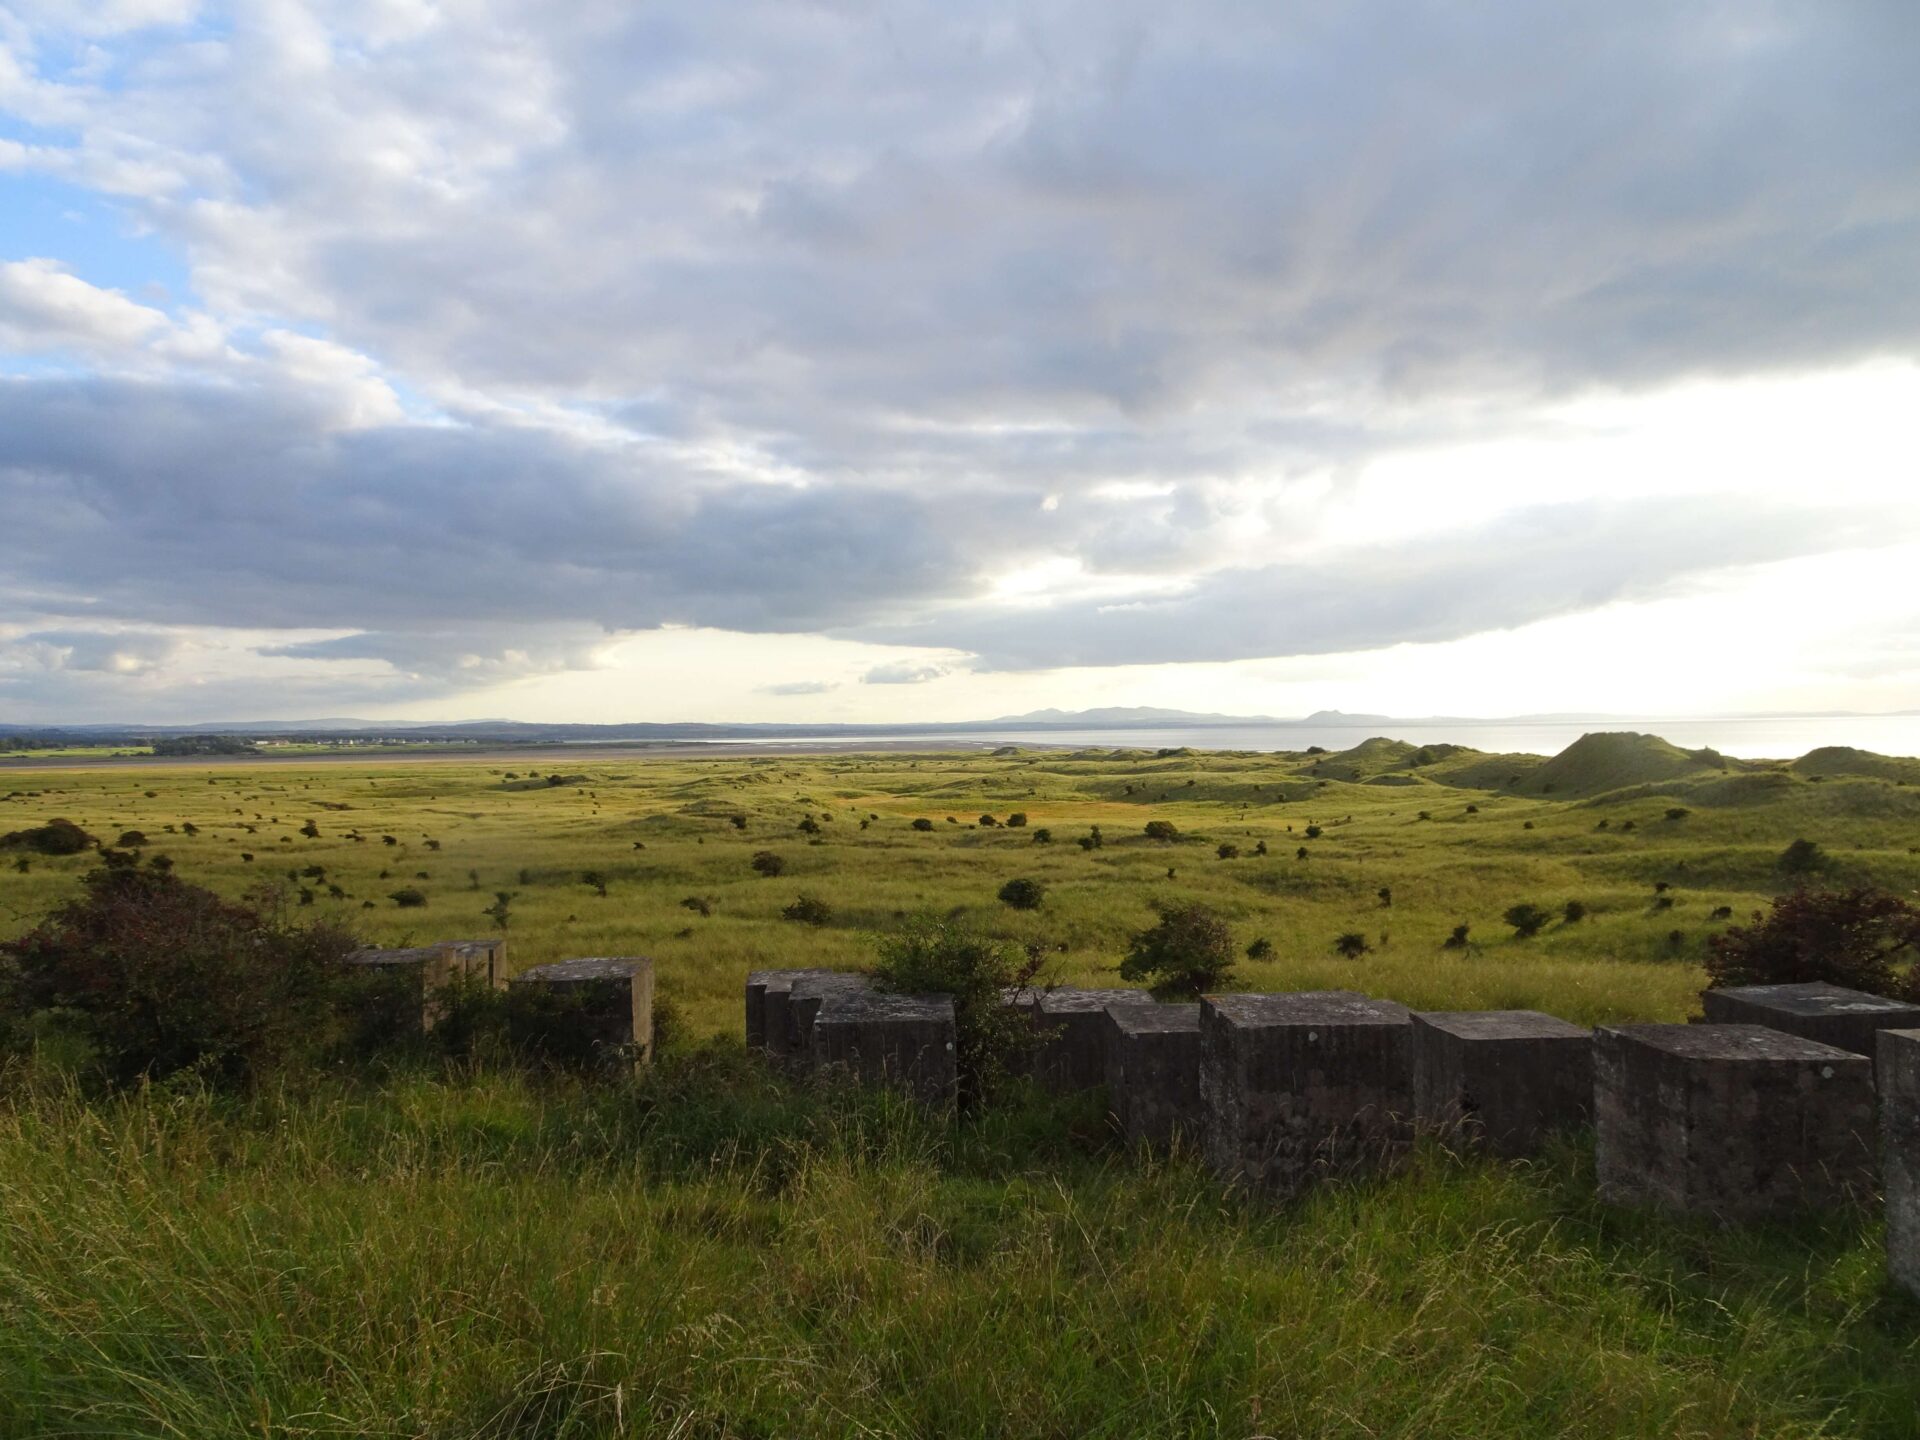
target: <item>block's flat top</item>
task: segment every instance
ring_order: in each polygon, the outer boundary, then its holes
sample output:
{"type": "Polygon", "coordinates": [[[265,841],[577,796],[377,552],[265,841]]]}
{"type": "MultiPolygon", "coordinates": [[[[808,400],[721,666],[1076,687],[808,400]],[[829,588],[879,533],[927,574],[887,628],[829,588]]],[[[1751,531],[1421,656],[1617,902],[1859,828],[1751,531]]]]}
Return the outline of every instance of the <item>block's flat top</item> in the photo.
{"type": "Polygon", "coordinates": [[[1144,990],[1119,988],[1109,989],[1081,989],[1070,986],[1041,992],[1037,1004],[1041,1014],[1089,1013],[1101,1011],[1112,1005],[1150,1005],[1155,1003],[1152,996],[1144,990]]]}
{"type": "Polygon", "coordinates": [[[1299,1026],[1354,1025],[1410,1025],[1411,1011],[1396,1002],[1372,999],[1354,991],[1329,991],[1217,995],[1204,997],[1201,1004],[1212,1009],[1232,1027],[1253,1029],[1299,1026]]]}
{"type": "Polygon", "coordinates": [[[750,972],[747,978],[747,986],[760,985],[767,991],[787,991],[797,981],[803,978],[812,978],[839,973],[823,969],[782,969],[750,972]]]}
{"type": "Polygon", "coordinates": [[[953,1001],[950,995],[919,994],[914,995],[866,990],[855,990],[829,996],[816,1017],[816,1024],[854,1024],[888,1021],[915,1021],[951,1023],[955,1017],[953,1001]]]}
{"type": "Polygon", "coordinates": [[[1589,1039],[1592,1033],[1589,1029],[1541,1012],[1526,1010],[1501,1010],[1495,1011],[1441,1012],[1415,1012],[1415,1022],[1466,1040],[1491,1041],[1506,1039],[1589,1039]]]}
{"type": "Polygon", "coordinates": [[[361,966],[378,967],[396,967],[422,964],[440,954],[441,946],[422,946],[418,947],[385,949],[377,948],[364,948],[353,952],[346,957],[344,963],[361,966]]]}
{"type": "Polygon", "coordinates": [[[1121,1004],[1108,1007],[1106,1013],[1121,1031],[1128,1034],[1198,1032],[1200,1021],[1200,1004],[1157,1004],[1121,1004]]]}
{"type": "Polygon", "coordinates": [[[867,989],[872,984],[868,976],[857,972],[823,971],[798,975],[789,988],[790,999],[828,996],[867,989]]]}
{"type": "Polygon", "coordinates": [[[459,950],[467,950],[478,949],[487,950],[499,948],[504,945],[504,940],[499,938],[490,939],[457,939],[441,941],[439,945],[459,950]]]}
{"type": "Polygon", "coordinates": [[[513,977],[514,982],[556,983],[629,978],[652,966],[652,960],[638,957],[628,958],[593,957],[572,959],[535,966],[513,977]]]}
{"type": "Polygon", "coordinates": [[[1595,1034],[1619,1036],[1630,1043],[1690,1060],[1725,1062],[1813,1061],[1871,1065],[1865,1057],[1825,1044],[1758,1025],[1738,1024],[1671,1024],[1649,1023],[1599,1027],[1595,1034]]]}
{"type": "Polygon", "coordinates": [[[1887,1014],[1920,1016],[1920,1006],[1887,997],[1837,986],[1826,982],[1764,985],[1725,988],[1721,993],[1745,1002],[1797,1016],[1812,1017],[1863,1014],[1887,1014]]]}

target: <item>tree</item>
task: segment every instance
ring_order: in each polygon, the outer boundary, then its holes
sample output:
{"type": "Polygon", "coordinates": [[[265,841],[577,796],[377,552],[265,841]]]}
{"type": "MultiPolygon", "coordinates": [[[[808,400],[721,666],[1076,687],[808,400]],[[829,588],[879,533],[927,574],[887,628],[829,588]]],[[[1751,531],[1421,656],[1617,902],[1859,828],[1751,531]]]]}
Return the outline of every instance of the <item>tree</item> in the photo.
{"type": "Polygon", "coordinates": [[[1022,877],[1009,880],[998,890],[998,897],[1001,902],[1015,909],[1028,910],[1039,908],[1044,899],[1046,887],[1040,880],[1022,877]]]}
{"type": "Polygon", "coordinates": [[[0,947],[0,969],[12,971],[17,1009],[49,1026],[79,1032],[108,1082],[120,1085],[190,1070],[218,1084],[240,1085],[284,1064],[316,1054],[330,1041],[334,982],[339,961],[358,943],[346,932],[326,922],[304,927],[290,924],[265,891],[246,904],[235,904],[162,871],[137,867],[129,855],[83,877],[83,893],[46,917],[34,931],[0,947]]]}
{"type": "Polygon", "coordinates": [[[1304,829],[1304,834],[1308,840],[1314,840],[1320,838],[1323,833],[1322,829],[1319,825],[1310,823],[1304,829]]]}
{"type": "Polygon", "coordinates": [[[755,853],[750,860],[750,866],[760,877],[771,878],[780,875],[784,869],[784,859],[774,852],[764,850],[755,853]]]}
{"type": "Polygon", "coordinates": [[[1014,812],[1009,814],[1005,822],[1006,828],[1022,828],[1028,825],[1028,815],[1024,812],[1014,812]]]}
{"type": "Polygon", "coordinates": [[[960,1107],[975,1111],[1000,1091],[1009,1079],[1022,1071],[1033,1032],[1027,1012],[1005,1003],[1005,993],[1031,985],[1040,971],[1040,958],[984,934],[962,921],[922,914],[910,919],[903,928],[880,939],[872,977],[876,988],[894,993],[952,995],[955,1013],[955,1057],[960,1107]]]}
{"type": "Polygon", "coordinates": [[[1179,832],[1173,822],[1165,820],[1155,820],[1145,823],[1144,832],[1147,838],[1164,843],[1176,841],[1179,832]]]}
{"type": "Polygon", "coordinates": [[[991,813],[983,813],[978,818],[977,824],[981,828],[996,828],[1000,825],[998,821],[991,813]]]}
{"type": "Polygon", "coordinates": [[[1535,936],[1552,918],[1549,912],[1529,902],[1524,902],[1509,908],[1503,915],[1503,920],[1515,930],[1516,938],[1525,939],[1535,936]]]}
{"type": "Polygon", "coordinates": [[[911,822],[911,829],[920,832],[931,832],[936,828],[930,818],[921,817],[911,822]]]}
{"type": "Polygon", "coordinates": [[[1146,983],[1158,998],[1193,997],[1222,987],[1229,980],[1234,964],[1232,937],[1225,920],[1203,904],[1154,906],[1160,917],[1158,924],[1135,935],[1118,971],[1123,979],[1146,983]]]}
{"type": "Polygon", "coordinates": [[[1797,890],[1775,898],[1767,914],[1755,913],[1749,926],[1736,926],[1709,938],[1706,965],[1710,987],[1821,981],[1872,993],[1891,994],[1900,986],[1895,963],[1920,953],[1920,910],[1894,894],[1868,887],[1843,890],[1797,890]]]}
{"type": "Polygon", "coordinates": [[[81,853],[97,844],[94,837],[73,822],[62,817],[57,817],[38,827],[12,832],[0,837],[0,847],[30,849],[47,856],[66,856],[81,853]]]}

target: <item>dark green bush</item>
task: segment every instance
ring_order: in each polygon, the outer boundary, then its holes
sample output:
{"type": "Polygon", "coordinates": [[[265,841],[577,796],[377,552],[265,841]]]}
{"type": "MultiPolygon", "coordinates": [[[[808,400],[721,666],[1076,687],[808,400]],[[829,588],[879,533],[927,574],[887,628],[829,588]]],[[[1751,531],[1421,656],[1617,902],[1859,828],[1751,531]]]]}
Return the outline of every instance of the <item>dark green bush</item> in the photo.
{"type": "Polygon", "coordinates": [[[79,1035],[105,1079],[116,1085],[193,1070],[216,1084],[237,1085],[323,1052],[335,1034],[333,1007],[338,962],[357,942],[335,924],[292,925],[268,896],[241,906],[165,872],[132,866],[129,857],[84,876],[81,895],[48,915],[31,933],[0,947],[11,979],[8,1009],[15,1020],[79,1035]]]}
{"type": "Polygon", "coordinates": [[[832,920],[832,909],[828,903],[814,895],[803,893],[782,910],[782,917],[788,920],[815,926],[826,926],[832,920]]]}
{"type": "Polygon", "coordinates": [[[779,876],[784,871],[784,859],[776,853],[768,851],[759,851],[752,856],[750,862],[751,868],[759,875],[769,878],[779,876]]]}
{"type": "Polygon", "coordinates": [[[1528,901],[1511,907],[1503,915],[1503,920],[1515,930],[1517,938],[1526,939],[1537,935],[1552,918],[1549,912],[1528,901]]]}
{"type": "Polygon", "coordinates": [[[1155,905],[1160,918],[1156,925],[1135,935],[1118,970],[1123,979],[1146,984],[1159,998],[1191,998],[1223,987],[1230,979],[1235,959],[1230,929],[1221,917],[1204,905],[1155,905]]]}
{"type": "Polygon", "coordinates": [[[881,939],[872,977],[877,988],[898,993],[933,993],[953,996],[956,1020],[956,1063],[961,1108],[975,1110],[1001,1092],[1011,1078],[1023,1072],[1033,1033],[1027,1013],[1004,1003],[1006,992],[1031,985],[1040,971],[1041,959],[974,929],[964,921],[924,915],[912,917],[902,929],[881,939]]]}
{"type": "Polygon", "coordinates": [[[97,844],[94,837],[73,822],[57,816],[40,826],[12,832],[0,837],[0,847],[30,849],[47,856],[66,856],[81,853],[97,844]]]}
{"type": "Polygon", "coordinates": [[[1023,877],[1009,880],[998,890],[998,897],[1001,902],[1015,909],[1028,910],[1036,909],[1043,903],[1046,890],[1044,883],[1036,879],[1023,877]]]}

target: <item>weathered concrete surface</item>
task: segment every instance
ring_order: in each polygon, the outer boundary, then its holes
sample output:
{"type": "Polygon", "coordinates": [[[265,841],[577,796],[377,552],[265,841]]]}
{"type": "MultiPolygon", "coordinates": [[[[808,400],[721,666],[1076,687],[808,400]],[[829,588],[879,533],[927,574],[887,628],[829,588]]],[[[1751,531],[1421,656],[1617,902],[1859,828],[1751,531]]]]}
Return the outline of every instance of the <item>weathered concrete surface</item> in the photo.
{"type": "Polygon", "coordinates": [[[1108,1028],[1104,1013],[1112,1005],[1153,1005],[1153,996],[1138,989],[1084,989],[1062,987],[1038,992],[1033,1009],[1035,1038],[1031,1072],[1036,1083],[1050,1094],[1072,1094],[1106,1084],[1108,1028]]]}
{"type": "MultiPolygon", "coordinates": [[[[511,978],[510,990],[526,994],[541,992],[564,1003],[565,1023],[575,1031],[569,1038],[583,1051],[598,1053],[638,1066],[652,1059],[654,970],[652,959],[641,957],[593,957],[568,960],[534,967],[511,978]]],[[[555,1023],[555,1011],[521,1007],[510,1011],[518,1043],[545,1043],[553,1039],[543,1029],[555,1023]]]]}
{"type": "Polygon", "coordinates": [[[1877,1035],[1877,1071],[1880,1086],[1881,1162],[1884,1193],[1889,1272],[1895,1282],[1920,1299],[1920,1029],[1880,1030],[1877,1035]]]}
{"type": "Polygon", "coordinates": [[[493,989],[503,989],[507,986],[506,959],[506,943],[503,937],[473,940],[451,940],[438,943],[448,952],[450,975],[479,981],[493,989]]]}
{"type": "Polygon", "coordinates": [[[797,978],[788,989],[785,1008],[786,1033],[783,1052],[785,1063],[797,1071],[810,1070],[816,1062],[813,1045],[815,1021],[823,1005],[832,998],[865,992],[872,988],[868,976],[854,972],[828,972],[797,978]]]}
{"type": "Polygon", "coordinates": [[[804,969],[758,971],[748,974],[745,996],[748,1043],[760,1045],[772,1059],[781,1060],[788,1054],[790,1030],[787,1011],[792,985],[801,979],[832,975],[840,972],[804,969]]]}
{"type": "Polygon", "coordinates": [[[1204,1140],[1204,1118],[1200,1090],[1200,1008],[1198,1004],[1122,1004],[1107,1006],[1106,1079],[1110,1108],[1127,1143],[1166,1147],[1181,1139],[1197,1144],[1204,1140]]]}
{"type": "Polygon", "coordinates": [[[1420,1128],[1455,1144],[1482,1145],[1503,1157],[1535,1154],[1550,1133],[1586,1124],[1591,1114],[1592,1082],[1591,1031],[1539,1011],[1417,1012],[1413,1014],[1414,1111],[1420,1128]]]}
{"type": "Polygon", "coordinates": [[[1392,1163],[1410,1148],[1413,1132],[1411,1013],[1405,1007],[1345,990],[1285,994],[1208,996],[1201,1000],[1201,1089],[1209,1163],[1218,1175],[1292,1195],[1321,1175],[1353,1172],[1392,1163]]]}
{"type": "Polygon", "coordinates": [[[443,1014],[438,995],[453,975],[453,955],[446,944],[399,948],[362,948],[345,957],[344,964],[368,975],[381,975],[393,978],[376,982],[362,1003],[370,1006],[398,1004],[406,1009],[405,1017],[396,1015],[392,1023],[397,1028],[386,1035],[388,1040],[399,1040],[401,1031],[431,1032],[443,1014]]]}
{"type": "Polygon", "coordinates": [[[1660,1207],[1733,1221],[1776,1216],[1829,1205],[1870,1192],[1874,1173],[1874,1085],[1872,1061],[1842,1049],[1756,1025],[1641,1024],[1598,1028],[1594,1036],[1596,1165],[1600,1195],[1611,1203],[1660,1207]]]}
{"type": "Polygon", "coordinates": [[[1821,982],[1706,989],[1700,995],[1708,1024],[1758,1024],[1869,1057],[1875,1055],[1875,1035],[1880,1028],[1920,1028],[1920,1005],[1821,982]]]}
{"type": "Polygon", "coordinates": [[[824,996],[813,1021],[810,1050],[818,1069],[842,1068],[866,1084],[895,1086],[929,1106],[952,1106],[957,1093],[954,1005],[951,996],[894,994],[858,989],[846,989],[824,996]]]}

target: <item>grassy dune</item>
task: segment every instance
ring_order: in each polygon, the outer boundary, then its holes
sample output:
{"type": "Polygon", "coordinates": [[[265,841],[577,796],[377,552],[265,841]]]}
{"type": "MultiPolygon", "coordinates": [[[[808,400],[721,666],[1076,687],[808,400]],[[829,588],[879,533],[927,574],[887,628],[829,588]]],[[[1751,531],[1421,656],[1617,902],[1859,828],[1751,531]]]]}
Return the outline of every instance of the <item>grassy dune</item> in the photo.
{"type": "MultiPolygon", "coordinates": [[[[150,767],[1,775],[0,833],[64,814],[108,842],[136,827],[189,878],[229,893],[318,863],[315,902],[387,942],[486,932],[494,890],[515,890],[508,941],[515,966],[581,954],[651,954],[697,1042],[631,1087],[586,1091],[490,1072],[315,1078],[240,1100],[172,1090],[86,1101],[48,1075],[12,1074],[0,1109],[0,1434],[687,1435],[1911,1436],[1920,1410],[1920,1308],[1885,1287],[1877,1219],[1863,1212],[1730,1232],[1598,1206],[1581,1144],[1529,1165],[1467,1164],[1429,1150],[1408,1171],[1277,1207],[1227,1192],[1184,1158],[1155,1164],[1114,1150],[1095,1105],[1033,1106],[948,1128],[878,1096],[791,1092],[738,1053],[741,978],[759,965],[863,963],[874,932],[915,908],[965,909],[1006,934],[1052,946],[1059,979],[1106,980],[1153,897],[1206,899],[1275,954],[1241,968],[1253,988],[1345,985],[1427,1007],[1534,1006],[1583,1021],[1686,1015],[1714,907],[1755,908],[1782,882],[1773,861],[1797,835],[1823,845],[1835,880],[1920,885],[1920,798],[1901,769],[1865,775],[1685,760],[1648,779],[1610,749],[1601,793],[1534,760],[1372,746],[1344,756],[1122,755],[751,757],[599,763],[587,752],[508,777],[511,762],[150,767]],[[1592,915],[1519,942],[1498,920],[1509,904],[1579,899],[1592,915]],[[1019,874],[1048,882],[1044,908],[1016,914],[993,897],[1019,874]],[[834,907],[819,929],[778,918],[803,890],[834,907]],[[1347,962],[1333,938],[1365,932],[1375,953],[1347,962]],[[1146,820],[1171,819],[1190,840],[1149,842],[1146,820]],[[407,885],[427,891],[426,909],[399,909],[386,896],[407,885]],[[787,861],[773,880],[749,868],[761,849],[787,861]],[[1072,842],[1097,823],[1107,844],[1089,853],[1072,842]],[[976,826],[1018,810],[1026,829],[976,826]],[[1463,921],[1475,944],[1440,948],[1463,921]]],[[[14,868],[4,853],[0,924],[14,933],[71,890],[84,856],[14,868]]]]}

